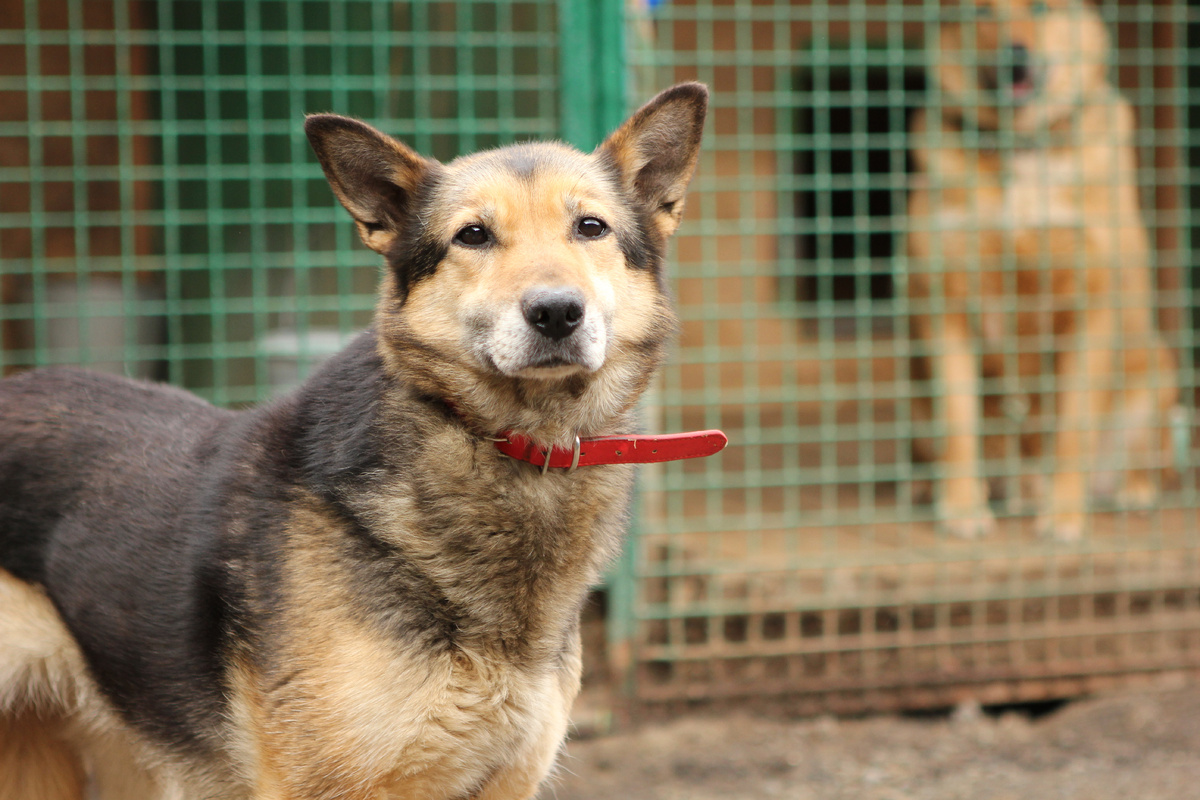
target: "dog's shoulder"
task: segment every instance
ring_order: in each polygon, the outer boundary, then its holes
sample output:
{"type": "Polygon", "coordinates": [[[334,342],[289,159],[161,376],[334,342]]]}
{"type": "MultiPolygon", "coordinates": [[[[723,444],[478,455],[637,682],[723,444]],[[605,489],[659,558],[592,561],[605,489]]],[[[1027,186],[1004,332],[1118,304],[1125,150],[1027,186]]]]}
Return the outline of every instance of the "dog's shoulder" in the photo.
{"type": "Polygon", "coordinates": [[[265,435],[278,437],[281,443],[294,449],[294,458],[302,465],[303,479],[321,488],[342,476],[367,473],[378,467],[380,456],[389,442],[384,440],[385,432],[380,430],[380,411],[386,395],[403,394],[403,389],[386,375],[378,350],[376,333],[373,329],[360,334],[342,351],[327,361],[292,396],[279,400],[274,407],[264,410],[265,435]]]}

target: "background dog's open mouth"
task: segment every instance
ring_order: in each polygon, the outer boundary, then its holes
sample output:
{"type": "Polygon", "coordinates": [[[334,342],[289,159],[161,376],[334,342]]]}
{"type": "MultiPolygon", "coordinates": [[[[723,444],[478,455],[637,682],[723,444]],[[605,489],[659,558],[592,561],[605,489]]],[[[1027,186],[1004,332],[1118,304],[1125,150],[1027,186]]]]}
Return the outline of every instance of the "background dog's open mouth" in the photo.
{"type": "Polygon", "coordinates": [[[1036,91],[1036,83],[1033,78],[1032,73],[1027,71],[1024,77],[1020,80],[1014,80],[1011,85],[1011,93],[1014,100],[1018,103],[1023,103],[1029,100],[1033,96],[1036,91]]]}
{"type": "Polygon", "coordinates": [[[1002,99],[1010,99],[1013,103],[1021,104],[1030,100],[1037,91],[1038,83],[1034,70],[1030,67],[1013,65],[1002,68],[994,66],[979,67],[979,83],[982,88],[1002,99]]]}

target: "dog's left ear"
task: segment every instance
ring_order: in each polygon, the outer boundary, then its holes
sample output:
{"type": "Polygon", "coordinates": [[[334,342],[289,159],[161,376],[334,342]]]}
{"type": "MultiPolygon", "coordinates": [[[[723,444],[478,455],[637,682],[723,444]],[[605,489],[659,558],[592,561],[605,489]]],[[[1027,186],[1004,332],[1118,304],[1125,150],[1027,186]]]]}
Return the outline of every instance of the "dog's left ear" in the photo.
{"type": "Polygon", "coordinates": [[[627,191],[631,192],[650,209],[658,231],[664,239],[675,231],[682,217],[684,195],[697,163],[709,92],[701,83],[683,83],[663,91],[642,107],[598,147],[596,152],[612,159],[621,173],[627,191]]]}

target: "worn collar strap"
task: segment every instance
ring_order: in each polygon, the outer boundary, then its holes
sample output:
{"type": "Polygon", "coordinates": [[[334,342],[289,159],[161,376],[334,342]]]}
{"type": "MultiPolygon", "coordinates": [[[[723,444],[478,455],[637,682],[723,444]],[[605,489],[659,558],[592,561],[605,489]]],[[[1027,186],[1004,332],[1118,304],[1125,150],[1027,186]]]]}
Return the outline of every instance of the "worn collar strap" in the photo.
{"type": "Polygon", "coordinates": [[[493,440],[496,448],[505,455],[540,466],[543,472],[552,467],[572,470],[578,467],[621,464],[654,463],[710,456],[722,450],[728,442],[726,435],[717,429],[696,432],[658,435],[639,435],[609,436],[581,439],[576,437],[574,447],[544,447],[519,434],[506,431],[493,440]]]}

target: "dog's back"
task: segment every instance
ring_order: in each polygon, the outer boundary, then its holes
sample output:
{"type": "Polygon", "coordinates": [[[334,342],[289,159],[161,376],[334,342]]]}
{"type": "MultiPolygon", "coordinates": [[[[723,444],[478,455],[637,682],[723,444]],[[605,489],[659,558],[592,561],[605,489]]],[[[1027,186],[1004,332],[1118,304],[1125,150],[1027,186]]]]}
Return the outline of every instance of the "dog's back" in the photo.
{"type": "Polygon", "coordinates": [[[212,648],[222,611],[213,594],[207,608],[197,587],[211,571],[212,509],[204,509],[202,488],[233,416],[176,389],[80,371],[54,369],[28,373],[0,383],[0,567],[25,587],[5,578],[12,605],[0,613],[5,642],[0,655],[0,716],[44,696],[59,696],[67,708],[79,705],[87,716],[103,715],[93,680],[105,687],[107,696],[163,736],[200,749],[211,745],[198,741],[195,731],[215,730],[222,708],[222,687],[212,648]],[[46,587],[63,622],[20,636],[11,629],[24,624],[15,612],[38,611],[34,587],[46,587]],[[64,624],[72,636],[49,634],[64,624]]]}
{"type": "Polygon", "coordinates": [[[20,578],[38,583],[46,579],[47,555],[42,549],[49,531],[59,526],[78,524],[94,530],[119,517],[127,529],[144,515],[146,528],[157,528],[163,520],[179,513],[173,505],[186,494],[215,432],[232,416],[173,388],[81,371],[49,368],[0,381],[0,507],[0,564],[20,578]]]}

